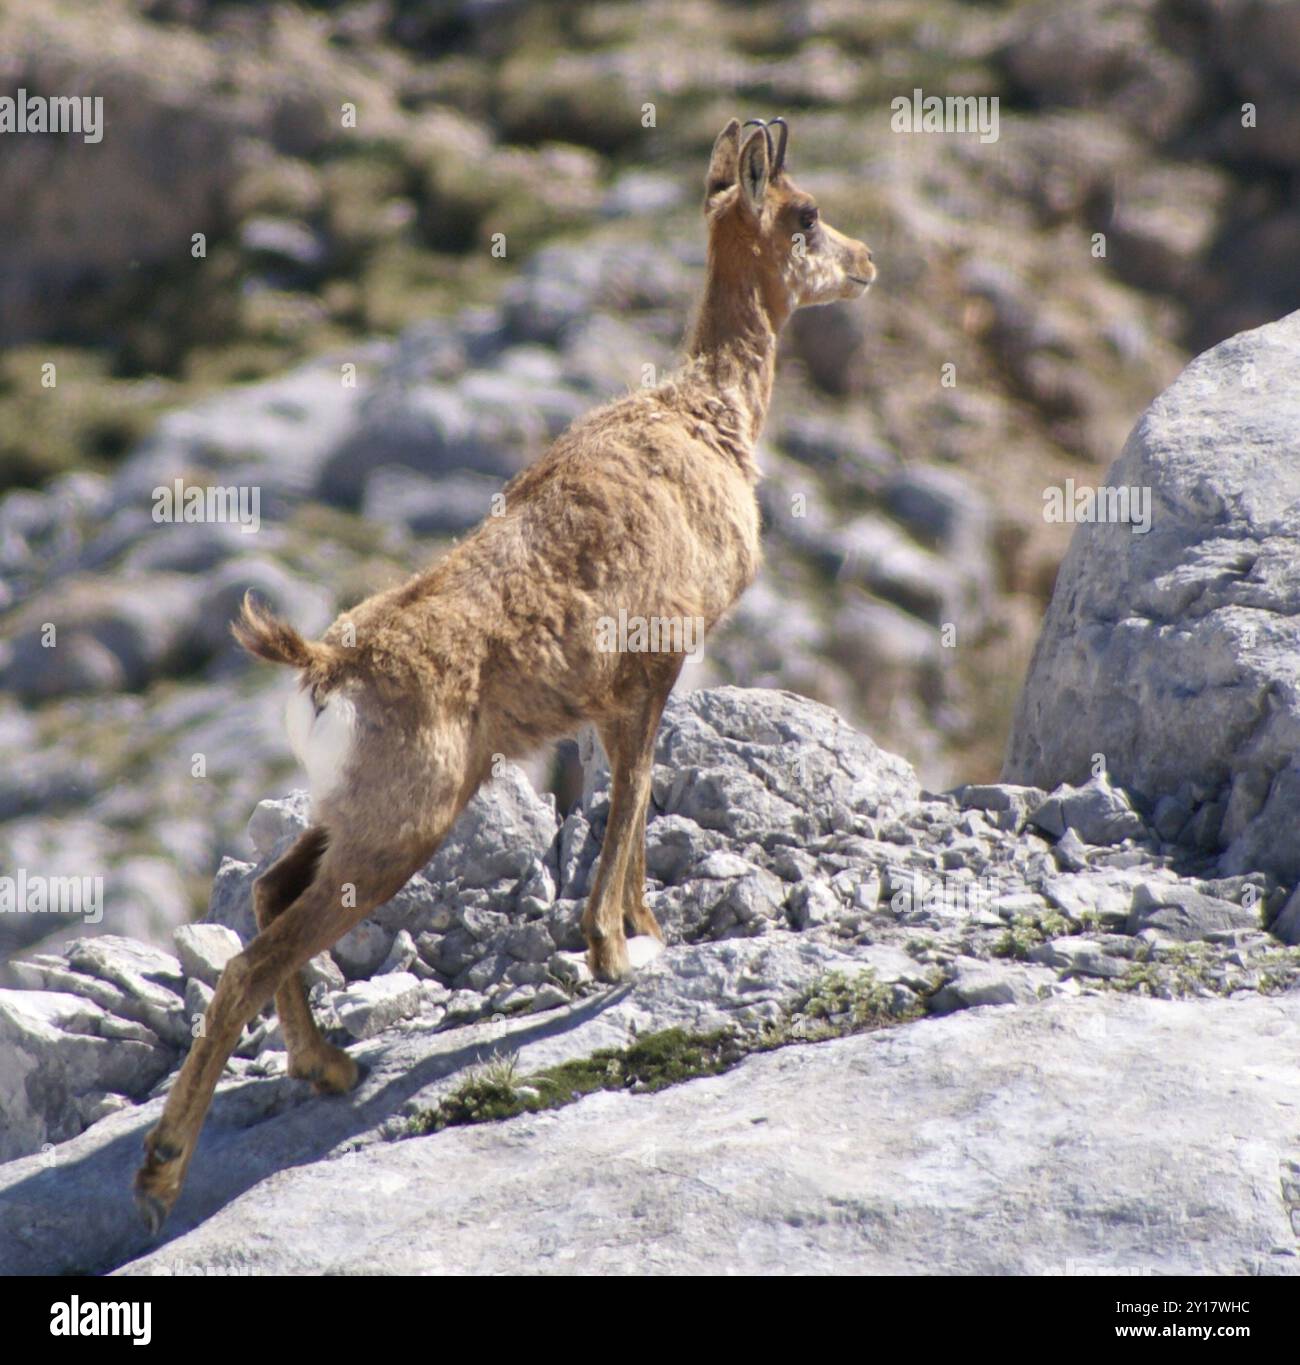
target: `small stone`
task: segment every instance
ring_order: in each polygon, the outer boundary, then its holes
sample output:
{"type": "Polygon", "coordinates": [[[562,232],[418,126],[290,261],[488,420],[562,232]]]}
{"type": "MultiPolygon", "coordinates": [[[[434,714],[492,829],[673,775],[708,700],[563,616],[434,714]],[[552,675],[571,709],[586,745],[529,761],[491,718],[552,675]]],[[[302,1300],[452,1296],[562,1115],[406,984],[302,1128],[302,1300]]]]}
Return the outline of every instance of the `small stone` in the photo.
{"type": "Polygon", "coordinates": [[[748,924],[777,917],[781,912],[786,892],[784,883],[773,874],[763,869],[753,869],[732,882],[713,913],[732,913],[737,923],[748,924]]]}
{"type": "Polygon", "coordinates": [[[406,929],[397,932],[393,945],[378,974],[383,975],[401,972],[408,972],[419,956],[415,941],[406,929]]]}
{"type": "Polygon", "coordinates": [[[0,990],[0,1054],[5,1059],[0,1075],[0,1110],[5,1118],[0,1128],[0,1163],[37,1151],[46,1141],[61,1142],[80,1133],[87,1123],[74,1098],[89,1095],[92,1111],[103,1093],[123,1094],[141,1100],[175,1064],[177,1054],[154,1041],[118,1036],[123,1031],[101,1006],[86,998],[65,992],[0,990]]]}
{"type": "Polygon", "coordinates": [[[1017,834],[1023,829],[1030,812],[1041,806],[1047,794],[1039,788],[1006,784],[971,784],[958,789],[953,793],[962,809],[987,811],[996,814],[995,825],[1000,831],[1017,834]]]}
{"type": "Polygon", "coordinates": [[[259,859],[268,859],[282,843],[301,834],[308,828],[310,816],[310,801],[307,792],[299,790],[284,798],[259,802],[248,822],[247,832],[259,859]]]}
{"type": "Polygon", "coordinates": [[[1122,977],[1129,969],[1129,963],[1125,958],[1108,955],[1102,943],[1086,937],[1061,937],[1036,946],[1028,952],[1029,961],[1047,965],[1059,971],[1105,979],[1122,977]]]}
{"type": "Polygon", "coordinates": [[[1082,922],[1092,917],[1105,928],[1124,928],[1128,921],[1132,902],[1132,887],[1128,884],[1104,879],[1099,876],[1080,873],[1049,877],[1043,881],[1043,893],[1049,902],[1072,919],[1082,922]]]}
{"type": "Polygon", "coordinates": [[[397,1022],[417,1014],[424,999],[422,983],[410,973],[400,972],[355,983],[333,999],[340,1025],[359,1041],[370,1038],[397,1022]]]}
{"type": "Polygon", "coordinates": [[[214,923],[198,923],[179,926],[173,933],[173,941],[186,976],[200,981],[207,986],[214,987],[228,961],[242,950],[242,942],[233,929],[214,923]]]}
{"type": "Polygon", "coordinates": [[[585,952],[570,952],[560,951],[553,954],[547,964],[550,974],[558,981],[577,987],[588,983],[593,980],[585,952]]]}
{"type": "Polygon", "coordinates": [[[287,1074],[288,1066],[287,1054],[283,1051],[278,1051],[268,1048],[260,1052],[255,1056],[249,1069],[251,1074],[263,1077],[270,1077],[287,1074]]]}
{"type": "Polygon", "coordinates": [[[480,944],[486,943],[504,933],[510,925],[510,917],[503,912],[490,910],[480,907],[470,907],[464,911],[461,917],[462,926],[480,944]]]}
{"type": "Polygon", "coordinates": [[[256,866],[227,856],[222,858],[214,879],[204,922],[223,925],[233,930],[244,944],[250,942],[258,932],[252,905],[252,887],[256,866]]]}
{"type": "Polygon", "coordinates": [[[796,928],[804,930],[834,923],[843,912],[843,905],[827,883],[820,881],[803,881],[798,884],[790,897],[790,918],[796,928]]]}
{"type": "Polygon", "coordinates": [[[1084,870],[1087,865],[1086,847],[1074,829],[1067,829],[1052,847],[1052,854],[1057,864],[1063,871],[1076,872],[1084,870]]]}
{"type": "Polygon", "coordinates": [[[515,961],[506,969],[505,980],[512,985],[540,985],[549,979],[548,966],[543,962],[529,962],[515,961]]]}
{"type": "Polygon", "coordinates": [[[743,876],[754,871],[753,865],[735,854],[725,850],[716,850],[709,853],[691,869],[690,876],[694,878],[725,880],[743,876]]]}
{"type": "Polygon", "coordinates": [[[503,1014],[521,1011],[531,1005],[536,995],[536,988],[529,986],[506,986],[494,993],[490,999],[490,1007],[494,1013],[498,1012],[503,1014]]]}
{"type": "Polygon", "coordinates": [[[313,987],[320,985],[331,991],[344,989],[347,981],[338,965],[327,950],[310,959],[302,969],[305,987],[310,991],[313,987]]]}
{"type": "Polygon", "coordinates": [[[435,1006],[444,1005],[451,997],[452,992],[445,985],[433,980],[423,979],[421,983],[421,993],[422,999],[426,1005],[435,1006]]]}
{"type": "Polygon", "coordinates": [[[446,1015],[450,1021],[461,1021],[476,1018],[486,1012],[488,1005],[486,997],[480,992],[472,990],[462,989],[452,993],[446,1002],[446,1015]]]}
{"type": "Polygon", "coordinates": [[[881,889],[881,878],[879,874],[875,874],[865,880],[860,882],[854,887],[852,895],[852,902],[854,906],[863,911],[874,911],[878,906],[881,889]]]}
{"type": "Polygon", "coordinates": [[[106,935],[93,939],[78,939],[66,946],[68,964],[74,971],[93,977],[118,988],[124,995],[120,1008],[127,1016],[145,1023],[165,1042],[178,1047],[188,1047],[191,1036],[181,994],[185,978],[178,960],[159,949],[114,935],[106,935]]]}
{"type": "Polygon", "coordinates": [[[512,960],[503,953],[489,953],[471,966],[464,974],[463,984],[473,991],[483,992],[503,982],[512,960]]]}
{"type": "Polygon", "coordinates": [[[958,974],[931,997],[931,1010],[937,1014],[946,1014],[960,1009],[984,1005],[1027,1004],[1039,999],[1040,986],[1056,985],[1055,973],[1046,968],[1016,964],[995,964],[976,959],[958,959],[958,974]]]}
{"type": "Polygon", "coordinates": [[[192,978],[187,982],[185,997],[185,1012],[191,1024],[191,1031],[199,1019],[204,1018],[213,998],[214,989],[197,978],[192,978]]]}
{"type": "Polygon", "coordinates": [[[333,945],[332,956],[349,981],[371,977],[389,956],[396,935],[374,919],[368,918],[363,920],[333,945]]]}
{"type": "Polygon", "coordinates": [[[511,956],[523,962],[544,963],[555,952],[556,945],[545,923],[538,919],[515,927],[507,932],[504,942],[505,951],[511,956]]]}
{"type": "Polygon", "coordinates": [[[1081,787],[1062,786],[1056,789],[1031,815],[1031,823],[1054,837],[1061,837],[1067,828],[1074,829],[1085,844],[1105,846],[1119,843],[1128,838],[1142,838],[1145,833],[1145,827],[1123,791],[1112,787],[1103,771],[1081,787]]]}
{"type": "Polygon", "coordinates": [[[101,1119],[133,1107],[132,1101],[125,1096],[111,1092],[93,1091],[76,1097],[75,1104],[83,1122],[87,1128],[101,1119]]]}
{"type": "Polygon", "coordinates": [[[536,991],[533,997],[531,1008],[533,1012],[538,1012],[569,1005],[570,1001],[568,994],[560,987],[550,984],[542,984],[536,991]]]}

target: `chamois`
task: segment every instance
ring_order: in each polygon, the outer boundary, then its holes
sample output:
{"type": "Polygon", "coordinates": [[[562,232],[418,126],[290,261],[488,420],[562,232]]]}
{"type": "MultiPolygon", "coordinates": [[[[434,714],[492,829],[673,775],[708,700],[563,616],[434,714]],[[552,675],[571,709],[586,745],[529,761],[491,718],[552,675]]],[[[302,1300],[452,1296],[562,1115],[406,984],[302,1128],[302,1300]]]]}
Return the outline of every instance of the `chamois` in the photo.
{"type": "Polygon", "coordinates": [[[290,736],[310,777],[313,823],[254,886],[258,934],[226,967],[157,1126],[148,1133],[134,1187],[141,1214],[156,1234],[177,1198],[216,1084],[243,1028],[272,995],[283,1027],[291,1075],[311,1080],[321,1093],[345,1093],[358,1082],[358,1066],[346,1052],[326,1042],[312,1017],[300,969],[396,892],[428,861],[500,756],[516,758],[589,722],[599,732],[612,769],[612,793],[600,862],[582,920],[592,972],[614,982],[632,970],[625,921],[639,950],[663,943],[661,928],[645,902],[645,828],[656,727],[684,660],[681,650],[610,649],[601,622],[632,617],[714,625],[756,576],[760,560],[755,447],[772,393],[778,333],[795,308],[862,296],[876,275],[871,250],[823,222],[813,197],[795,186],[783,168],[789,129],[777,118],[748,133],[732,118],[714,142],[706,176],[707,282],[681,367],[656,385],[612,401],[575,423],[504,490],[504,506],[428,570],[346,612],[314,643],[246,599],[233,632],[251,654],[298,669],[300,688],[288,714],[290,736]]]}

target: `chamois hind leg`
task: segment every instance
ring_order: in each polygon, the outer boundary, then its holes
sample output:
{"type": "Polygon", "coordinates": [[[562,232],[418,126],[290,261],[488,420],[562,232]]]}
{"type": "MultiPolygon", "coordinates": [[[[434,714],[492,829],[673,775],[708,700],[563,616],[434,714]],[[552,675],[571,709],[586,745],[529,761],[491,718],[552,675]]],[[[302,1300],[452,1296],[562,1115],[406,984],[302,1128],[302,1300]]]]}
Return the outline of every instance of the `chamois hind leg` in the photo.
{"type": "Polygon", "coordinates": [[[157,1232],[177,1199],[213,1094],[226,1063],[246,1024],[312,957],[332,945],[369,912],[392,896],[427,861],[450,825],[458,807],[447,811],[436,839],[377,849],[341,840],[331,827],[330,839],[308,887],[225,967],[207,1012],[205,1033],[195,1041],[168,1096],[160,1121],[144,1139],[145,1158],[135,1177],[136,1204],[152,1231],[157,1232]]]}
{"type": "MultiPolygon", "coordinates": [[[[343,1050],[328,1043],[321,1034],[312,1013],[301,971],[292,971],[275,993],[275,1008],[280,1019],[288,1053],[288,1071],[291,1076],[311,1080],[319,1093],[344,1093],[354,1087],[360,1072],[352,1058],[343,1050]]],[[[327,843],[327,831],[319,825],[308,829],[273,866],[257,879],[253,889],[253,906],[259,930],[266,930],[309,887],[327,843]]]]}

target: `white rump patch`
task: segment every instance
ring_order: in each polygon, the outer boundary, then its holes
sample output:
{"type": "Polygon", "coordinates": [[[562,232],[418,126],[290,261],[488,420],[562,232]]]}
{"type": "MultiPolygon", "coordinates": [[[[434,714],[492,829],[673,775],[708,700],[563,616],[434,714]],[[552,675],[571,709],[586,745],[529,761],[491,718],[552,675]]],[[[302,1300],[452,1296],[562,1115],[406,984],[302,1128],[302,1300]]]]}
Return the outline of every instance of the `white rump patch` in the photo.
{"type": "Polygon", "coordinates": [[[639,935],[627,939],[629,963],[633,969],[641,969],[659,957],[665,950],[664,945],[657,939],[650,935],[639,935]]]}
{"type": "Polygon", "coordinates": [[[351,755],[356,734],[356,709],[352,701],[336,692],[331,694],[320,712],[316,712],[309,689],[299,688],[286,706],[286,724],[290,745],[306,772],[313,806],[317,806],[341,783],[351,755]]]}

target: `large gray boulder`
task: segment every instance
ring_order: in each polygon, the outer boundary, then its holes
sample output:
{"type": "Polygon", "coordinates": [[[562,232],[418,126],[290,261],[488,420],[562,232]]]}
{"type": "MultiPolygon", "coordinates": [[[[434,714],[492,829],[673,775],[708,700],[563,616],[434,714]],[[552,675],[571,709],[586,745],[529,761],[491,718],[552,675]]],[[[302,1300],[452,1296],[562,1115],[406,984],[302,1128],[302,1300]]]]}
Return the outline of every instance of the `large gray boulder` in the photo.
{"type": "Polygon", "coordinates": [[[1150,802],[1163,836],[1221,853],[1224,872],[1262,869],[1291,882],[1300,876],[1300,842],[1293,837],[1300,812],[1300,316],[1299,311],[1267,326],[1232,337],[1196,359],[1145,414],[1103,482],[1107,488],[1150,490],[1150,530],[1116,521],[1079,524],[1062,568],[1012,725],[1004,768],[1004,780],[1045,787],[1087,781],[1100,754],[1110,779],[1150,802]]]}
{"type": "Polygon", "coordinates": [[[693,692],[669,702],[657,745],[653,795],[660,812],[688,817],[704,828],[721,831],[732,837],[793,842],[852,828],[857,812],[876,813],[880,808],[918,797],[921,787],[907,762],[879,749],[870,738],[847,725],[832,709],[787,692],[723,687],[693,692]]]}

